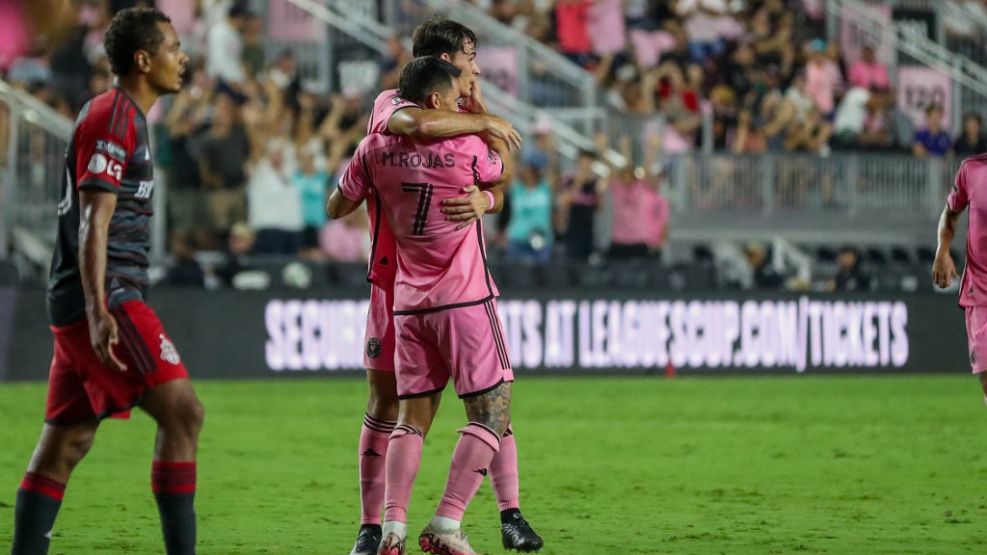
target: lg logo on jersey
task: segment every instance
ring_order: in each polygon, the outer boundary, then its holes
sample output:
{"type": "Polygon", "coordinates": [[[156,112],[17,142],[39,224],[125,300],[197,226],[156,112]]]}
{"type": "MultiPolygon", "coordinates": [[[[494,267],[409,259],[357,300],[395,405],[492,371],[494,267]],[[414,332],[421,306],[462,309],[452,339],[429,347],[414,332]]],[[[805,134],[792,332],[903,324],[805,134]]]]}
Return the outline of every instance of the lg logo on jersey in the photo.
{"type": "Polygon", "coordinates": [[[119,162],[109,159],[104,155],[100,153],[94,153],[89,161],[87,169],[93,174],[97,175],[105,173],[119,181],[122,176],[122,166],[119,162]]]}

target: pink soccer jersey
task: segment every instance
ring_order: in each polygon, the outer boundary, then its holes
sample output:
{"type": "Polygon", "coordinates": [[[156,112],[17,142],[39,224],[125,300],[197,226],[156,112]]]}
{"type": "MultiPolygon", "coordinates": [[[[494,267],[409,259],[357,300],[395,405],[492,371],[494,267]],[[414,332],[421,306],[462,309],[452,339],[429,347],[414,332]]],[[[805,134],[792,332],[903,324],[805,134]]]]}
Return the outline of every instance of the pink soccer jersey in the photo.
{"type": "Polygon", "coordinates": [[[415,142],[405,137],[375,134],[362,141],[339,184],[341,193],[352,201],[376,195],[399,247],[394,306],[395,315],[480,303],[499,294],[487,270],[481,222],[457,230],[457,222],[447,221],[439,209],[441,200],[462,196],[464,187],[499,180],[503,170],[503,162],[480,138],[471,135],[429,142],[415,142]]]}
{"type": "Polygon", "coordinates": [[[961,282],[960,305],[964,307],[987,306],[987,246],[987,155],[980,155],[965,160],[957,173],[954,185],[946,200],[950,210],[958,213],[969,207],[967,240],[966,247],[966,262],[961,282]]]}
{"type": "MultiPolygon", "coordinates": [[[[383,217],[379,217],[378,199],[370,195],[367,199],[367,206],[372,246],[370,258],[368,264],[368,280],[381,287],[389,288],[393,282],[396,272],[396,246],[395,241],[387,222],[383,217]]],[[[368,123],[368,135],[377,134],[387,134],[387,124],[393,114],[401,109],[418,106],[413,103],[405,100],[400,97],[397,89],[381,92],[375,100],[372,115],[368,123]]]]}
{"type": "Polygon", "coordinates": [[[368,135],[381,133],[382,134],[387,134],[387,126],[390,119],[393,114],[402,109],[412,107],[419,107],[414,103],[406,100],[401,97],[397,88],[381,92],[375,100],[372,113],[368,123],[368,135]]]}

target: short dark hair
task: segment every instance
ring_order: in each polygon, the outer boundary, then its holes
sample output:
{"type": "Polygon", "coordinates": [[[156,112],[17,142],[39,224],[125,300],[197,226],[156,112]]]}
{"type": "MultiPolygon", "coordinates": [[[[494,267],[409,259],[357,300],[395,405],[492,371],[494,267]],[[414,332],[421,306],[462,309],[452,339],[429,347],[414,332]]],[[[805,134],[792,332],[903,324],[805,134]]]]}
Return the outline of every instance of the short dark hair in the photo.
{"type": "Polygon", "coordinates": [[[439,57],[443,52],[451,56],[456,52],[463,51],[466,41],[478,45],[477,36],[470,28],[458,22],[440,16],[436,16],[419,25],[414,31],[412,37],[414,57],[430,56],[439,57]]]}
{"type": "Polygon", "coordinates": [[[400,96],[405,99],[419,104],[424,102],[432,92],[438,90],[443,91],[452,85],[453,80],[459,77],[461,73],[459,69],[450,63],[439,58],[431,56],[417,57],[407,64],[400,74],[399,83],[400,96]]]}
{"type": "Polygon", "coordinates": [[[171,23],[170,18],[156,8],[129,8],[120,11],[114,17],[105,33],[104,46],[113,73],[118,76],[126,76],[134,66],[134,55],[139,49],[154,53],[163,41],[164,36],[157,26],[158,22],[171,23]]]}

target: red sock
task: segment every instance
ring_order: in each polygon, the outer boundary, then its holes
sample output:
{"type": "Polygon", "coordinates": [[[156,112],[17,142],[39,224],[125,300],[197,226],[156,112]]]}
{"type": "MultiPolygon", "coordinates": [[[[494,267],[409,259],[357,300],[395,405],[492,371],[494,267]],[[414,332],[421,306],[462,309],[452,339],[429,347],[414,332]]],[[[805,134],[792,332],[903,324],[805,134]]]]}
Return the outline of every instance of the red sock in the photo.
{"type": "Polygon", "coordinates": [[[359,460],[361,503],[362,509],[361,524],[381,524],[381,512],[383,507],[385,494],[385,463],[388,446],[389,438],[395,427],[395,422],[376,419],[368,414],[365,418],[360,437],[359,446],[359,460]]]}
{"type": "Polygon", "coordinates": [[[420,466],[423,446],[423,432],[413,427],[399,424],[391,435],[388,448],[388,455],[385,460],[386,493],[385,498],[385,522],[407,522],[407,510],[410,500],[413,485],[420,466]]]}
{"type": "Polygon", "coordinates": [[[504,436],[500,441],[499,450],[490,463],[490,474],[491,482],[497,501],[499,510],[519,509],[519,476],[516,443],[512,428],[509,426],[504,436]]]}
{"type": "Polygon", "coordinates": [[[196,462],[174,462],[154,461],[152,467],[152,488],[158,506],[167,555],[191,555],[195,554],[196,534],[196,519],[194,507],[194,501],[196,486],[196,462]]]}
{"type": "Polygon", "coordinates": [[[492,460],[499,450],[500,437],[492,430],[478,423],[470,422],[467,426],[457,431],[462,434],[453,453],[449,476],[444,494],[436,512],[437,516],[449,518],[457,521],[461,521],[469,503],[479,488],[488,472],[492,460]]]}

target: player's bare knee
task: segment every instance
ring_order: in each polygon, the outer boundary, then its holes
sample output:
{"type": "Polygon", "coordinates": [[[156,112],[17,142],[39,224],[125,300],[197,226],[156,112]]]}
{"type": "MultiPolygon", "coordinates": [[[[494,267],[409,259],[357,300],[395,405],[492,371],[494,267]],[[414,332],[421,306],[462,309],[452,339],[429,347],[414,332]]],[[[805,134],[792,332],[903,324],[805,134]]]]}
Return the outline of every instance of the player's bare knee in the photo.
{"type": "Polygon", "coordinates": [[[371,417],[382,420],[393,421],[398,418],[399,402],[396,389],[396,382],[393,374],[368,370],[369,394],[367,412],[371,417]]]}
{"type": "Polygon", "coordinates": [[[393,421],[398,417],[399,401],[395,391],[384,391],[379,388],[371,387],[367,412],[372,417],[380,420],[393,421]]]}

